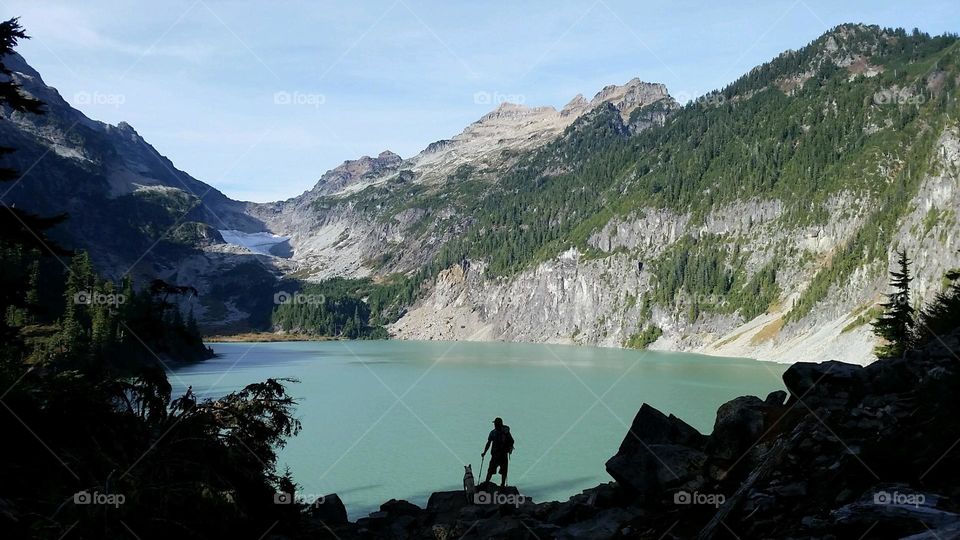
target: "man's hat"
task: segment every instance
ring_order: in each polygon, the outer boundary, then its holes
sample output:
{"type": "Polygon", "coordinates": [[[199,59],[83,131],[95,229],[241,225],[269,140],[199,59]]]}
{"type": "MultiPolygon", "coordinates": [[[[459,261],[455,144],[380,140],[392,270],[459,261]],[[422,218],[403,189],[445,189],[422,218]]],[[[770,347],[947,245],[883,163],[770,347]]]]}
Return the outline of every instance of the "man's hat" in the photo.
{"type": "Polygon", "coordinates": [[[494,419],[493,422],[496,425],[501,425],[503,424],[503,420],[499,417],[498,417],[494,419]]]}

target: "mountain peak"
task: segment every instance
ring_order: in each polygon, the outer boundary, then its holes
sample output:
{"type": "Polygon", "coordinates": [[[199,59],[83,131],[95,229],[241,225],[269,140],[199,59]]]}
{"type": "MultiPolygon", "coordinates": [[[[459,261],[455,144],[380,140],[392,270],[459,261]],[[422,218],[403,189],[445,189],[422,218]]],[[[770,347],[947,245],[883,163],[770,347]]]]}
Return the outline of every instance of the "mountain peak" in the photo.
{"type": "Polygon", "coordinates": [[[561,116],[569,116],[571,115],[578,116],[590,107],[590,102],[586,100],[583,94],[578,94],[561,109],[561,116]]]}
{"type": "Polygon", "coordinates": [[[131,134],[138,135],[137,131],[135,129],[132,125],[125,121],[121,121],[116,125],[116,129],[122,132],[131,134]]]}
{"type": "Polygon", "coordinates": [[[674,101],[668,92],[666,86],[661,83],[651,83],[642,81],[636,77],[621,85],[610,85],[606,86],[598,92],[588,105],[590,110],[604,103],[609,103],[617,109],[625,121],[633,111],[659,101],[664,100],[674,101]]]}
{"type": "Polygon", "coordinates": [[[511,124],[535,122],[540,122],[558,115],[555,108],[548,106],[544,106],[532,107],[524,104],[514,103],[505,101],[499,103],[497,107],[466,128],[465,133],[481,126],[486,126],[506,124],[511,124]]]}
{"type": "Polygon", "coordinates": [[[879,36],[882,32],[880,27],[876,25],[869,25],[862,23],[841,23],[825,33],[827,36],[848,37],[860,33],[871,33],[879,36]]]}
{"type": "Polygon", "coordinates": [[[324,194],[336,192],[344,188],[370,178],[375,177],[383,171],[394,170],[403,162],[401,156],[389,150],[384,150],[374,158],[366,155],[354,160],[346,160],[340,165],[324,173],[311,192],[324,194]]]}

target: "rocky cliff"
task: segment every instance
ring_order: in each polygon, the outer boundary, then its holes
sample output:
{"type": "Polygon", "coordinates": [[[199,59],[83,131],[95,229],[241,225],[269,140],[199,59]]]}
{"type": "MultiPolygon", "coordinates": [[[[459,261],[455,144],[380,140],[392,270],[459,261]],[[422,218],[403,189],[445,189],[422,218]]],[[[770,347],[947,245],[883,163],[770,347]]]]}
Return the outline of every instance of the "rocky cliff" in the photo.
{"type": "MultiPolygon", "coordinates": [[[[860,363],[871,362],[872,335],[868,323],[886,290],[886,274],[896,249],[906,249],[915,260],[914,303],[928,300],[942,288],[942,273],[960,263],[955,215],[960,208],[960,157],[956,110],[951,105],[916,124],[916,134],[902,140],[900,150],[878,144],[862,144],[865,138],[904,131],[881,110],[919,110],[938,98],[957,103],[952,89],[960,75],[939,64],[908,83],[890,84],[882,49],[904,38],[870,27],[846,24],[804,48],[758,68],[725,91],[711,94],[679,113],[663,129],[651,131],[652,171],[637,171],[646,164],[629,164],[592,224],[565,246],[554,244],[552,258],[535,260],[514,275],[490,274],[485,260],[470,260],[437,275],[437,286],[392,329],[400,337],[412,339],[493,339],[623,346],[646,327],[655,326],[664,334],[652,347],[730,356],[751,356],[787,362],[839,357],[860,363]],[[770,99],[802,116],[812,110],[797,103],[803,97],[814,108],[836,104],[851,92],[863,95],[859,132],[838,158],[833,170],[818,173],[840,181],[797,199],[798,190],[766,189],[723,199],[710,192],[731,179],[709,173],[722,149],[715,137],[704,137],[697,151],[707,144],[718,146],[690,169],[715,179],[685,206],[645,205],[643,196],[634,197],[629,205],[615,202],[672,157],[663,148],[670,130],[687,115],[717,115],[717,123],[733,122],[720,130],[736,129],[731,114],[749,122],[769,122],[774,115],[756,117],[746,104],[770,99]],[[774,272],[778,292],[759,314],[738,307],[729,292],[685,286],[667,301],[642,300],[670,277],[662,262],[688,239],[725,250],[727,272],[756,276],[766,269],[774,272]],[[826,70],[840,70],[836,94],[813,76],[826,70]],[[778,70],[777,61],[789,63],[789,69],[778,70]],[[913,143],[916,152],[900,152],[913,143]],[[719,200],[704,206],[702,198],[719,200]],[[896,194],[881,191],[892,185],[896,194]]],[[[730,140],[728,151],[749,162],[763,143],[747,130],[730,140]]],[[[796,147],[812,144],[802,140],[828,124],[830,114],[798,124],[798,138],[778,133],[796,147]]],[[[800,174],[797,182],[827,184],[815,175],[800,174]]],[[[791,173],[785,169],[769,178],[774,183],[791,173]]],[[[944,58],[956,59],[955,48],[949,47],[944,58]]],[[[734,182],[735,193],[748,191],[734,182]]],[[[682,256],[697,257],[692,249],[682,256]]]]}
{"type": "Polygon", "coordinates": [[[669,112],[679,107],[662,84],[652,84],[633,79],[625,84],[605,86],[591,101],[578,95],[561,110],[504,102],[453,137],[432,143],[414,157],[404,160],[388,150],[373,158],[366,156],[346,162],[324,174],[314,188],[297,197],[278,203],[248,205],[247,211],[265,224],[271,232],[289,236],[295,259],[304,273],[317,280],[335,276],[359,277],[375,273],[407,272],[417,269],[435,255],[438,248],[465,228],[471,218],[453,204],[445,204],[446,194],[468,178],[495,185],[500,174],[516,165],[522,156],[555,140],[578,119],[604,105],[611,105],[624,120],[626,129],[638,132],[664,122],[669,112]],[[381,258],[386,251],[392,259],[385,265],[381,258]]]}
{"type": "MultiPolygon", "coordinates": [[[[590,344],[620,347],[646,323],[638,300],[656,278],[643,261],[653,261],[682,237],[718,235],[737,242],[749,254],[748,272],[756,272],[785,249],[799,255],[780,267],[776,278],[782,292],[780,300],[765,313],[749,321],[726,314],[707,314],[689,322],[680,306],[653,307],[651,320],[666,334],[653,347],[664,350],[680,350],[735,357],[755,357],[790,363],[836,357],[859,363],[871,362],[874,339],[866,320],[857,319],[882,300],[893,255],[863,265],[845,283],[836,283],[810,316],[788,326],[783,319],[822,264],[863,226],[868,195],[842,192],[825,202],[830,211],[825,222],[798,227],[786,222],[782,201],[750,199],[715,208],[698,223],[690,213],[678,213],[656,208],[639,209],[622,218],[614,218],[591,235],[588,245],[603,255],[586,257],[575,247],[510,279],[488,279],[482,261],[441,272],[431,293],[391,329],[402,339],[497,340],[590,344]]],[[[915,260],[915,303],[930,299],[941,290],[944,271],[960,265],[956,220],[960,207],[960,129],[955,125],[945,127],[938,137],[929,170],[908,205],[909,211],[898,220],[893,245],[907,250],[915,260]]]]}

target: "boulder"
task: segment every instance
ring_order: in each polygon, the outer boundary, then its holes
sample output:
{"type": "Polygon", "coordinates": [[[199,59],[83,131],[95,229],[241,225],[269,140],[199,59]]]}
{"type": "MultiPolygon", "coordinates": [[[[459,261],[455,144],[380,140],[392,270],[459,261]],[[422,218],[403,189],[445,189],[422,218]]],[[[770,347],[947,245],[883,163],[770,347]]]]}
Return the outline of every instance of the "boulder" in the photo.
{"type": "Polygon", "coordinates": [[[779,497],[793,498],[807,496],[807,491],[806,482],[802,481],[784,485],[778,485],[770,487],[768,491],[773,494],[779,497]]]}
{"type": "Polygon", "coordinates": [[[316,500],[309,510],[309,514],[310,518],[317,520],[328,526],[340,525],[348,523],[348,518],[345,506],[337,494],[330,494],[316,500]]]}
{"type": "Polygon", "coordinates": [[[594,513],[595,509],[583,503],[576,501],[572,499],[561,503],[549,503],[548,510],[544,517],[544,521],[562,526],[576,522],[585,519],[594,513]]]}
{"type": "Polygon", "coordinates": [[[480,519],[484,519],[500,515],[499,506],[479,504],[481,505],[468,505],[462,508],[457,516],[461,520],[472,522],[480,519]]]}
{"type": "Polygon", "coordinates": [[[404,500],[391,499],[380,506],[380,511],[383,512],[392,518],[403,516],[416,516],[422,512],[422,509],[414,504],[404,500]]]}
{"type": "Polygon", "coordinates": [[[461,490],[436,492],[429,497],[427,505],[427,511],[440,514],[455,513],[468,504],[465,493],[461,490]]]}
{"type": "Polygon", "coordinates": [[[387,522],[388,516],[386,512],[376,511],[371,513],[366,517],[357,520],[357,524],[362,527],[369,528],[382,528],[387,522]]]}
{"type": "Polygon", "coordinates": [[[630,509],[620,508],[612,508],[601,512],[592,518],[569,525],[556,533],[555,538],[559,540],[588,540],[614,538],[620,536],[620,531],[626,523],[640,515],[640,511],[634,508],[630,509]]]}
{"type": "Polygon", "coordinates": [[[621,444],[620,451],[629,451],[638,447],[654,444],[676,444],[701,449],[707,438],[692,427],[673,415],[668,416],[647,404],[643,404],[634,419],[629,432],[621,444]]]}
{"type": "Polygon", "coordinates": [[[703,480],[699,475],[708,456],[702,451],[684,446],[667,444],[655,444],[627,453],[619,453],[606,462],[606,470],[618,483],[636,494],[649,495],[659,492],[670,486],[694,486],[703,480]]]}
{"type": "Polygon", "coordinates": [[[816,403],[828,403],[841,404],[846,402],[851,397],[862,393],[866,375],[863,367],[836,361],[829,361],[821,363],[799,362],[790,366],[783,374],[783,380],[791,396],[791,404],[800,398],[809,405],[816,403]]]}
{"type": "Polygon", "coordinates": [[[481,482],[476,488],[477,492],[496,493],[507,495],[519,496],[520,494],[517,487],[508,485],[506,486],[500,486],[493,482],[481,482]]]}
{"type": "Polygon", "coordinates": [[[629,496],[624,489],[614,482],[609,482],[583,491],[582,493],[588,496],[586,503],[589,506],[602,509],[618,506],[623,506],[629,502],[629,496]]]}
{"type": "Polygon", "coordinates": [[[788,395],[786,391],[780,390],[769,393],[764,402],[764,403],[771,407],[775,406],[778,407],[784,405],[788,395]]]}
{"type": "Polygon", "coordinates": [[[875,362],[863,369],[866,376],[870,381],[872,394],[887,394],[907,392],[913,390],[919,377],[915,370],[919,367],[915,358],[899,358],[875,362]]]}
{"type": "Polygon", "coordinates": [[[638,412],[627,435],[621,444],[617,454],[607,461],[605,470],[622,486],[636,494],[646,495],[670,485],[686,484],[698,476],[706,457],[702,450],[707,438],[686,423],[672,415],[667,416],[645,403],[638,412]]]}
{"type": "Polygon", "coordinates": [[[723,460],[737,460],[760,440],[765,431],[767,422],[766,418],[772,406],[754,396],[742,396],[734,399],[724,404],[718,409],[713,431],[709,439],[706,450],[711,455],[723,460]]]}
{"type": "Polygon", "coordinates": [[[447,524],[434,524],[431,528],[432,535],[435,540],[452,540],[458,538],[453,525],[447,524]]]}
{"type": "Polygon", "coordinates": [[[532,538],[533,536],[529,528],[518,519],[510,517],[496,517],[476,521],[471,524],[468,524],[468,528],[462,536],[462,538],[474,538],[487,539],[491,538],[502,539],[515,539],[519,540],[532,538]]]}
{"type": "Polygon", "coordinates": [[[417,519],[415,517],[408,515],[403,515],[395,518],[391,515],[388,530],[389,530],[390,538],[396,539],[409,538],[412,530],[416,528],[417,519]]]}
{"type": "Polygon", "coordinates": [[[556,538],[561,528],[556,525],[547,523],[536,522],[532,523],[524,523],[529,529],[534,540],[539,539],[551,539],[556,538]]]}

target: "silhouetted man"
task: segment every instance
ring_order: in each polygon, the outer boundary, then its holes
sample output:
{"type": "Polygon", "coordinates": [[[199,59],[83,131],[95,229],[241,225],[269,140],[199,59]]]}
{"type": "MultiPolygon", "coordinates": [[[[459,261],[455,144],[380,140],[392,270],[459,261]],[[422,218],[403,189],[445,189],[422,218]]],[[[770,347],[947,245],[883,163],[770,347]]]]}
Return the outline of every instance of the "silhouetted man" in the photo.
{"type": "Polygon", "coordinates": [[[502,419],[498,417],[493,421],[494,428],[490,433],[482,454],[484,458],[488,450],[492,447],[491,454],[491,461],[486,476],[485,482],[490,482],[492,475],[498,472],[501,476],[501,487],[505,486],[507,480],[509,456],[512,452],[514,445],[514,440],[511,435],[509,426],[504,425],[502,419]]]}

